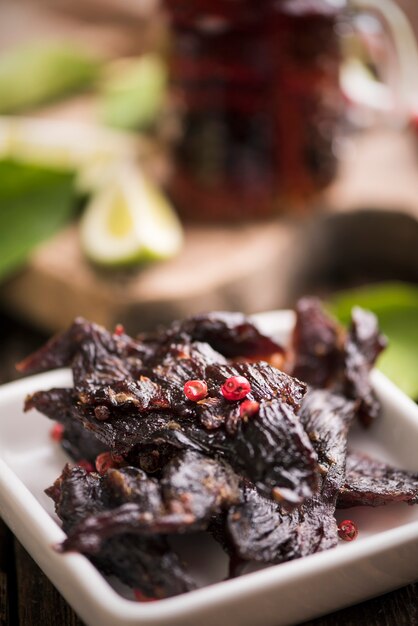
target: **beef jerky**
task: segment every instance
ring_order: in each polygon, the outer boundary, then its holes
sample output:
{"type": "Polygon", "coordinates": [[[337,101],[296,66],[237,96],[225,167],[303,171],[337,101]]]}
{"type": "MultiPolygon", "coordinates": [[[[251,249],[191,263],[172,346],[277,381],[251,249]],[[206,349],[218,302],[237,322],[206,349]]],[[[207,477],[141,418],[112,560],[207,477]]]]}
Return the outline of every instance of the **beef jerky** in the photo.
{"type": "Polygon", "coordinates": [[[171,407],[167,413],[148,412],[149,404],[140,416],[141,408],[138,403],[106,405],[110,415],[104,420],[97,418],[96,410],[73,392],[55,389],[50,392],[38,392],[27,399],[26,408],[35,408],[55,420],[58,406],[61,414],[66,414],[68,418],[77,420],[98,437],[106,447],[125,455],[135,449],[138,454],[141,446],[169,445],[182,449],[193,449],[211,456],[223,457],[252,481],[268,496],[274,488],[275,494],[291,506],[299,503],[311,495],[316,484],[316,459],[311,445],[294,411],[299,407],[305,390],[305,385],[265,363],[251,364],[246,363],[197,365],[203,373],[208,385],[208,397],[197,403],[189,402],[183,392],[184,379],[189,375],[189,363],[197,360],[187,358],[178,360],[170,358],[163,370],[153,374],[151,385],[158,387],[166,399],[171,407]],[[226,401],[219,390],[228,377],[243,374],[249,381],[253,390],[248,397],[261,403],[259,414],[245,423],[239,418],[239,403],[226,401]]]}
{"type": "Polygon", "coordinates": [[[106,446],[99,441],[92,433],[85,429],[81,423],[73,419],[71,409],[74,399],[73,397],[74,393],[72,389],[61,389],[55,388],[46,393],[41,392],[35,402],[32,396],[27,396],[25,403],[25,411],[36,407],[42,414],[48,414],[49,418],[63,425],[64,429],[60,444],[64,451],[75,461],[86,461],[93,463],[98,454],[102,453],[106,450],[106,446]]]}
{"type": "Polygon", "coordinates": [[[418,504],[418,473],[398,469],[363,454],[351,452],[347,458],[347,463],[345,480],[339,491],[338,502],[338,508],[345,508],[362,505],[367,506],[378,506],[393,502],[405,502],[412,504],[418,504]]]}
{"type": "Polygon", "coordinates": [[[222,395],[221,388],[226,379],[233,376],[245,376],[251,384],[252,392],[248,397],[258,401],[276,398],[298,410],[306,389],[305,385],[265,363],[248,364],[244,363],[237,363],[233,365],[227,365],[221,356],[216,360],[214,354],[208,359],[206,349],[203,361],[201,352],[198,359],[196,349],[193,358],[175,359],[164,359],[163,364],[154,368],[149,374],[151,378],[162,390],[170,405],[170,411],[177,416],[186,417],[199,420],[203,427],[209,430],[217,429],[224,425],[231,436],[236,432],[239,413],[239,404],[235,402],[229,402],[222,395]],[[206,398],[196,403],[190,401],[185,397],[183,388],[186,381],[194,379],[204,379],[208,387],[208,394],[206,398]]]}
{"type": "Polygon", "coordinates": [[[239,432],[233,441],[235,445],[228,452],[228,458],[232,451],[235,455],[234,467],[255,483],[261,493],[268,496],[273,495],[274,498],[291,506],[297,505],[309,498],[316,489],[317,479],[316,456],[298,418],[289,406],[276,400],[261,403],[259,415],[245,423],[241,423],[239,432]]]}
{"type": "Polygon", "coordinates": [[[161,498],[153,492],[153,498],[144,501],[143,492],[148,493],[150,479],[144,478],[139,482],[135,476],[130,475],[126,476],[126,470],[113,471],[101,481],[106,484],[109,480],[113,483],[112,494],[116,486],[118,507],[88,517],[75,527],[63,545],[65,550],[73,549],[92,554],[99,552],[104,541],[116,535],[128,533],[145,535],[174,534],[188,531],[205,529],[213,515],[217,515],[222,510],[239,501],[238,479],[230,467],[222,462],[209,459],[192,452],[186,452],[171,461],[164,470],[161,482],[161,498]]]}
{"type": "MultiPolygon", "coordinates": [[[[128,534],[120,534],[102,543],[100,549],[95,555],[90,557],[92,561],[103,573],[115,576],[129,586],[139,589],[148,597],[159,598],[177,595],[196,587],[186,573],[178,557],[170,548],[164,537],[141,537],[128,534]]],[[[55,502],[57,515],[62,519],[64,531],[69,533],[79,524],[94,514],[98,514],[108,507],[117,505],[120,497],[121,472],[111,471],[104,479],[95,474],[88,474],[82,468],[66,466],[60,478],[46,492],[55,502]],[[119,484],[119,489],[114,486],[119,484]]],[[[155,481],[147,480],[144,474],[134,468],[126,468],[123,473],[130,488],[124,489],[124,498],[129,492],[136,495],[136,507],[141,501],[144,508],[151,506],[158,506],[158,490],[155,481]]]]}
{"type": "MultiPolygon", "coordinates": [[[[197,403],[188,403],[190,413],[186,413],[190,421],[186,430],[206,453],[224,456],[233,467],[254,482],[268,496],[274,488],[276,495],[291,505],[295,505],[311,495],[316,485],[316,458],[311,445],[294,411],[300,406],[305,390],[305,385],[264,363],[252,364],[240,363],[232,365],[211,364],[205,368],[205,377],[208,387],[208,397],[197,403]],[[247,397],[260,402],[260,410],[258,415],[246,422],[239,419],[239,403],[226,401],[219,390],[227,378],[238,375],[245,376],[251,385],[251,394],[247,397]],[[200,432],[191,432],[195,422],[194,413],[205,429],[200,432]],[[224,419],[226,428],[218,429],[224,419]]],[[[177,434],[182,431],[181,424],[177,434]]]]}
{"type": "Polygon", "coordinates": [[[354,405],[341,397],[322,390],[311,390],[305,397],[302,405],[301,418],[316,450],[321,470],[320,487],[314,496],[289,513],[281,506],[269,499],[262,496],[255,487],[247,483],[243,485],[244,502],[229,509],[227,520],[227,533],[234,550],[241,559],[269,563],[278,563],[297,558],[333,547],[338,541],[336,521],[334,515],[339,488],[343,484],[345,472],[346,446],[348,430],[354,415],[354,405]]]}
{"type": "Polygon", "coordinates": [[[304,298],[298,302],[296,309],[296,323],[292,338],[292,349],[289,367],[292,375],[315,387],[328,388],[349,398],[357,401],[357,414],[364,425],[368,426],[379,414],[380,406],[372,388],[370,380],[370,372],[378,356],[386,344],[386,340],[379,332],[377,320],[373,314],[358,307],[353,308],[351,324],[347,333],[338,324],[323,311],[319,300],[315,298],[304,298]]]}
{"type": "Polygon", "coordinates": [[[112,494],[112,503],[119,505],[129,502],[140,502],[143,511],[152,512],[154,518],[160,517],[166,513],[186,513],[192,515],[195,520],[207,521],[210,517],[231,504],[237,502],[240,496],[237,476],[229,465],[222,461],[211,459],[192,451],[184,451],[173,457],[165,466],[160,481],[152,479],[139,469],[132,467],[109,470],[102,480],[105,482],[107,491],[112,494]],[[146,488],[148,501],[144,502],[144,484],[146,488]]]}
{"type": "Polygon", "coordinates": [[[203,450],[209,449],[211,439],[201,435],[202,430],[198,425],[188,420],[177,421],[169,414],[151,412],[138,419],[138,413],[125,411],[120,417],[103,420],[98,420],[93,411],[89,410],[72,398],[67,389],[53,389],[48,391],[40,391],[33,394],[26,399],[25,410],[36,409],[49,418],[56,421],[65,409],[66,419],[78,421],[90,432],[109,449],[123,455],[129,452],[136,454],[141,453],[137,446],[142,446],[147,450],[151,447],[167,444],[176,448],[203,450]],[[63,401],[58,410],[56,402],[57,398],[63,401]]]}
{"type": "Polygon", "coordinates": [[[56,513],[63,523],[63,530],[67,533],[78,523],[85,519],[88,515],[98,513],[103,507],[103,503],[104,495],[100,478],[97,474],[87,472],[82,468],[77,466],[73,467],[67,464],[64,468],[60,477],[56,480],[52,486],[45,490],[46,494],[54,500],[56,513]]]}
{"type": "Polygon", "coordinates": [[[176,457],[165,467],[161,481],[162,496],[168,511],[175,512],[184,512],[192,515],[197,520],[209,521],[211,517],[233,504],[237,503],[240,499],[239,482],[238,477],[229,465],[223,461],[211,459],[191,451],[185,451],[176,457]]]}
{"type": "Polygon", "coordinates": [[[250,382],[251,388],[251,393],[247,397],[259,401],[276,399],[288,405],[294,410],[298,410],[301,404],[306,391],[306,385],[302,382],[269,365],[264,362],[257,363],[236,363],[232,365],[223,365],[216,364],[207,366],[205,371],[209,397],[220,393],[220,388],[227,378],[234,376],[244,376],[250,382]]]}
{"type": "Polygon", "coordinates": [[[347,396],[358,401],[358,414],[363,424],[368,427],[379,414],[380,405],[371,386],[369,374],[379,354],[386,347],[386,340],[379,332],[377,317],[369,311],[365,311],[358,307],[354,307],[352,314],[352,320],[351,325],[345,346],[344,359],[344,391],[347,396]]]}
{"type": "Polygon", "coordinates": [[[196,588],[195,583],[186,572],[183,565],[178,557],[169,547],[165,537],[140,537],[136,535],[125,534],[113,537],[104,542],[98,555],[90,556],[91,561],[103,574],[114,576],[133,589],[141,591],[142,595],[151,599],[161,599],[181,594],[196,588]]]}
{"type": "MultiPolygon", "coordinates": [[[[112,335],[100,327],[78,319],[67,332],[58,336],[25,362],[21,369],[29,370],[54,365],[72,365],[75,399],[87,410],[94,410],[99,420],[104,420],[109,416],[116,417],[124,412],[139,413],[154,410],[169,410],[177,415],[186,415],[197,409],[185,397],[183,389],[185,382],[192,379],[210,378],[210,372],[205,371],[209,366],[225,364],[225,358],[206,343],[197,342],[181,343],[164,343],[154,348],[152,356],[145,349],[141,351],[142,360],[132,368],[127,354],[125,336],[112,335]]],[[[265,369],[263,378],[259,375],[260,389],[265,391],[274,384],[293,406],[300,403],[302,386],[295,384],[290,388],[290,379],[284,381],[273,375],[267,381],[265,369]]],[[[204,426],[215,429],[223,421],[203,404],[198,410],[204,426]]],[[[214,388],[215,394],[219,400],[223,400],[218,388],[214,388]]],[[[279,394],[277,389],[270,389],[269,397],[279,394]]],[[[224,410],[231,409],[232,404],[224,403],[224,410]]],[[[235,414],[228,422],[233,423],[237,420],[235,414]]]]}
{"type": "Polygon", "coordinates": [[[36,409],[51,419],[63,425],[64,427],[63,435],[60,443],[65,452],[75,461],[86,461],[93,463],[98,454],[106,450],[107,446],[104,444],[85,428],[82,423],[74,419],[72,407],[75,401],[73,389],[63,388],[54,388],[46,392],[41,392],[28,396],[25,401],[25,410],[36,409]]]}
{"type": "Polygon", "coordinates": [[[127,363],[131,372],[135,370],[141,371],[143,361],[152,351],[152,346],[134,339],[125,334],[113,334],[98,325],[79,317],[74,322],[67,330],[54,336],[43,346],[37,351],[19,363],[16,369],[26,374],[30,374],[71,365],[76,354],[84,348],[91,353],[91,360],[110,355],[116,356],[127,363]]]}
{"type": "Polygon", "coordinates": [[[150,477],[142,470],[138,468],[130,466],[126,466],[118,469],[113,468],[108,470],[101,479],[102,484],[107,496],[107,505],[116,508],[124,504],[132,502],[138,504],[143,512],[153,512],[153,516],[161,514],[164,508],[161,496],[161,490],[159,482],[154,478],[150,477]]]}
{"type": "Polygon", "coordinates": [[[149,356],[144,364],[140,376],[137,370],[132,373],[124,369],[113,356],[93,360],[91,354],[82,349],[74,359],[73,366],[75,388],[79,395],[80,402],[88,409],[112,411],[112,417],[126,410],[133,410],[139,413],[154,409],[182,412],[188,407],[183,388],[186,381],[204,377],[205,365],[225,362],[224,357],[213,350],[209,345],[195,342],[187,344],[169,344],[159,347],[152,356],[149,356]],[[112,371],[114,363],[117,367],[116,372],[112,371]]]}
{"type": "Polygon", "coordinates": [[[180,513],[167,514],[155,516],[150,512],[144,512],[142,506],[137,503],[128,503],[114,509],[105,511],[88,517],[75,527],[69,536],[62,544],[62,551],[77,551],[87,554],[95,554],[100,552],[101,547],[105,541],[112,537],[123,534],[136,534],[144,536],[167,535],[187,532],[204,528],[190,514],[180,513]]]}
{"type": "Polygon", "coordinates": [[[138,449],[133,449],[124,456],[125,460],[128,465],[140,468],[149,475],[153,475],[160,476],[163,468],[178,452],[175,447],[165,444],[151,444],[149,445],[141,445],[138,449]]]}
{"type": "Polygon", "coordinates": [[[99,326],[78,318],[68,330],[56,336],[37,352],[17,366],[22,372],[30,373],[56,367],[71,366],[74,380],[74,392],[80,402],[88,407],[92,406],[102,412],[114,406],[122,410],[135,407],[139,410],[147,410],[153,407],[165,407],[168,403],[161,394],[161,390],[143,375],[143,360],[147,355],[147,349],[126,335],[111,334],[99,326]]]}
{"type": "Polygon", "coordinates": [[[25,400],[24,409],[26,411],[35,409],[49,418],[62,424],[65,426],[73,421],[72,412],[72,408],[75,401],[73,388],[53,388],[48,391],[40,391],[27,396],[25,400]]]}
{"type": "Polygon", "coordinates": [[[219,540],[231,555],[245,561],[254,561],[262,563],[277,563],[287,560],[287,548],[296,532],[297,524],[295,513],[289,514],[276,502],[261,495],[253,485],[245,483],[242,485],[243,503],[230,508],[227,515],[225,537],[218,531],[214,537],[219,540]]]}
{"type": "Polygon", "coordinates": [[[65,426],[60,443],[62,448],[73,461],[86,461],[94,465],[95,460],[98,455],[107,450],[106,446],[99,441],[94,435],[83,427],[82,424],[74,420],[70,420],[65,426]]]}
{"type": "Polygon", "coordinates": [[[171,337],[188,338],[192,340],[207,343],[218,352],[228,358],[244,357],[254,360],[270,360],[274,354],[276,358],[282,358],[284,354],[283,348],[275,341],[261,333],[249,318],[240,313],[214,312],[191,317],[179,322],[175,322],[167,332],[171,337]]]}
{"type": "Polygon", "coordinates": [[[115,449],[119,454],[141,456],[141,451],[169,446],[182,450],[192,450],[227,460],[234,468],[256,482],[261,490],[269,496],[274,488],[276,495],[291,505],[295,505],[310,494],[315,487],[317,478],[316,458],[308,439],[298,419],[288,406],[274,400],[269,403],[262,403],[259,415],[245,424],[241,423],[237,434],[232,438],[223,430],[209,432],[201,428],[195,421],[188,419],[173,419],[170,415],[149,414],[138,420],[129,415],[113,421],[95,422],[93,417],[86,427],[93,428],[107,447],[115,449]],[[282,456],[278,456],[278,450],[283,452],[282,456]]]}
{"type": "Polygon", "coordinates": [[[196,404],[188,400],[184,393],[184,384],[190,380],[199,380],[207,378],[206,369],[209,365],[226,363],[225,357],[214,351],[208,344],[195,342],[190,344],[170,344],[159,349],[156,353],[146,374],[161,390],[167,401],[170,411],[178,415],[188,416],[195,416],[196,404]]]}
{"type": "Polygon", "coordinates": [[[292,375],[301,380],[315,387],[324,388],[330,386],[335,383],[335,379],[342,366],[342,347],[344,339],[343,332],[336,322],[324,313],[320,299],[307,297],[299,300],[296,306],[296,320],[292,338],[293,363],[291,369],[292,375]]]}

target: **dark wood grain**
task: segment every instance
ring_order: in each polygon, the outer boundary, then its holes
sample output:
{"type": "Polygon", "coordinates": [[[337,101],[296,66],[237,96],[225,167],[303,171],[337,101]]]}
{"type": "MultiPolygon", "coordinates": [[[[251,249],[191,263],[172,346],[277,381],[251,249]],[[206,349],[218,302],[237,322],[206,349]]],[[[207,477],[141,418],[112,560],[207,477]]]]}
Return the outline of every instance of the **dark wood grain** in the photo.
{"type": "Polygon", "coordinates": [[[12,626],[13,623],[17,623],[17,608],[15,590],[16,590],[15,579],[14,554],[13,547],[13,535],[0,519],[0,626],[12,626]]]}
{"type": "MultiPolygon", "coordinates": [[[[0,626],[84,626],[81,621],[15,538],[0,519],[0,626]]],[[[418,626],[418,584],[414,584],[397,591],[324,617],[306,623],[302,626],[418,626]]],[[[4,382],[17,378],[14,365],[18,360],[41,344],[45,339],[44,335],[9,317],[0,313],[0,382],[4,382]]]]}
{"type": "Polygon", "coordinates": [[[330,615],[308,622],[300,626],[360,626],[364,625],[371,626],[418,626],[418,584],[414,584],[409,586],[360,604],[348,608],[330,615]]]}
{"type": "Polygon", "coordinates": [[[83,626],[83,624],[56,589],[43,574],[36,564],[20,544],[15,540],[16,567],[18,594],[19,625],[24,626],[83,626]]]}

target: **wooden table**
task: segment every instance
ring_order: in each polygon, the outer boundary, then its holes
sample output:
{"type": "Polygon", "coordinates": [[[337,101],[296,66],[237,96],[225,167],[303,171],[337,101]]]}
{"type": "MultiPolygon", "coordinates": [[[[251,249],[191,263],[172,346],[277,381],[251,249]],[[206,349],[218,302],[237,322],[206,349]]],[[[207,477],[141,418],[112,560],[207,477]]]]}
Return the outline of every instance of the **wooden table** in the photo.
{"type": "MultiPolygon", "coordinates": [[[[83,624],[0,519],[0,626],[81,626],[83,624]]],[[[310,622],[304,626],[414,626],[418,626],[418,584],[414,584],[397,591],[310,622]]],[[[46,338],[42,334],[0,313],[0,383],[15,379],[14,363],[43,342],[46,338]]]]}

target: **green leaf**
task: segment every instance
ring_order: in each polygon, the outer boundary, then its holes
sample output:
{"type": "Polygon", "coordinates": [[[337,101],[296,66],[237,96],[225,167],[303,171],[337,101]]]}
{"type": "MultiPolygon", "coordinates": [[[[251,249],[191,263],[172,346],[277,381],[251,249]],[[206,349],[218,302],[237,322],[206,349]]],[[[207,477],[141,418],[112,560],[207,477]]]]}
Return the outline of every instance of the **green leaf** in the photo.
{"type": "Polygon", "coordinates": [[[52,235],[66,223],[72,215],[74,207],[74,175],[68,172],[54,171],[45,168],[20,164],[9,161],[0,161],[0,279],[4,278],[23,264],[34,247],[52,235]]]}
{"type": "Polygon", "coordinates": [[[100,65],[97,60],[73,44],[62,42],[32,42],[17,47],[0,55],[0,113],[12,113],[28,109],[90,87],[97,77],[100,65]]]}
{"type": "Polygon", "coordinates": [[[406,393],[414,399],[418,400],[418,287],[401,283],[383,283],[338,293],[331,300],[331,310],[342,323],[347,324],[350,319],[351,309],[355,305],[371,310],[378,316],[380,327],[389,339],[389,345],[378,361],[378,367],[406,393]]]}

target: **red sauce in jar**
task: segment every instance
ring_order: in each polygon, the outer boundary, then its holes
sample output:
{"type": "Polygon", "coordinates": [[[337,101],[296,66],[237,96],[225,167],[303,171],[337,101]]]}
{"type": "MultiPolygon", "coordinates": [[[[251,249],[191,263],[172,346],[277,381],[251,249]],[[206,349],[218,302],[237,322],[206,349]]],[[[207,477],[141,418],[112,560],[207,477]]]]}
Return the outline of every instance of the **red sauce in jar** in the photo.
{"type": "Polygon", "coordinates": [[[332,146],[343,109],[338,77],[340,60],[339,41],[336,26],[343,13],[342,7],[323,0],[267,0],[256,2],[252,0],[165,0],[171,13],[174,33],[171,61],[172,86],[182,113],[182,137],[175,149],[176,169],[171,188],[173,198],[182,215],[190,219],[238,219],[270,216],[283,209],[306,204],[333,179],[337,168],[332,146]]]}

